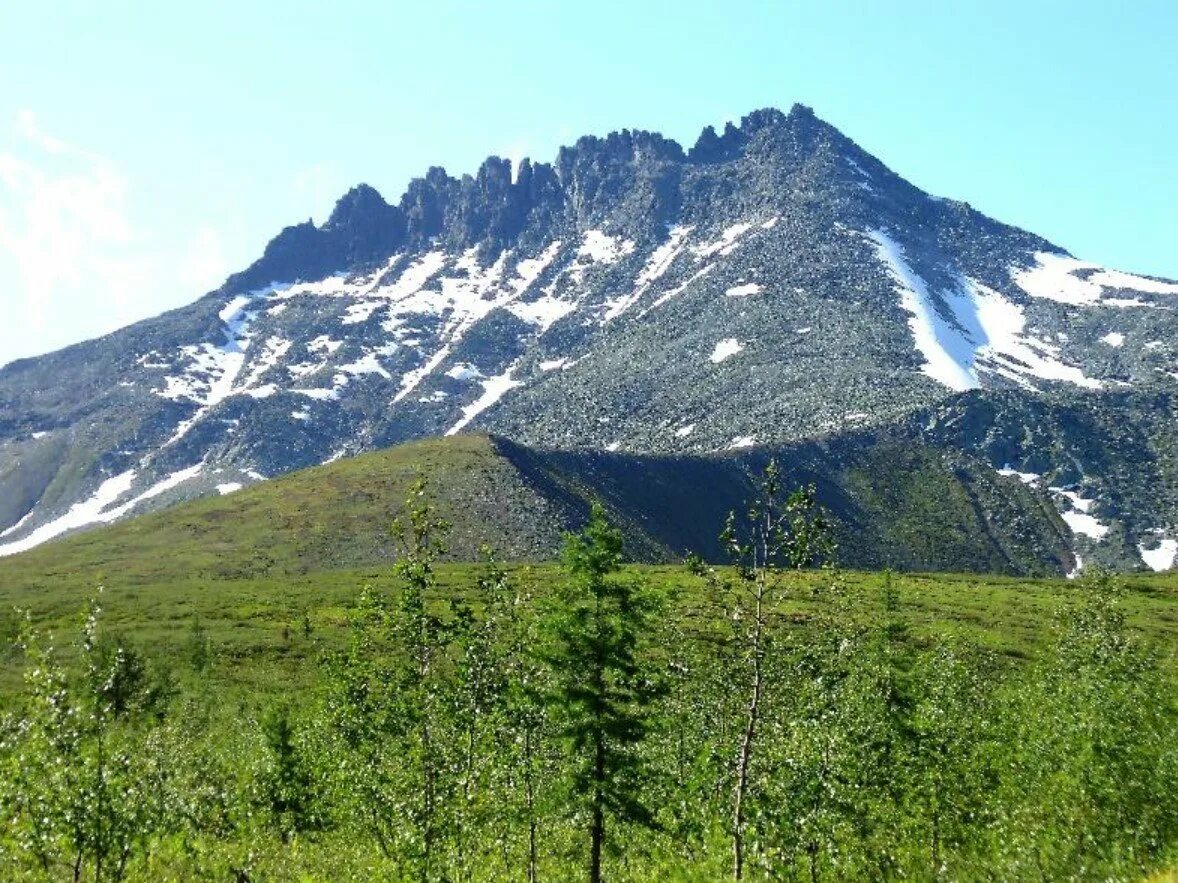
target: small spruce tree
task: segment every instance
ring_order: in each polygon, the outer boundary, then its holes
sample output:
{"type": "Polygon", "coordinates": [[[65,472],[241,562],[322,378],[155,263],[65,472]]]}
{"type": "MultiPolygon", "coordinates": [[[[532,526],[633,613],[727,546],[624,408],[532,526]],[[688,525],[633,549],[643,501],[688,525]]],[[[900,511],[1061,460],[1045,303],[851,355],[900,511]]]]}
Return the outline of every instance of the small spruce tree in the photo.
{"type": "Polygon", "coordinates": [[[653,827],[655,818],[643,799],[644,769],[639,750],[648,735],[661,685],[649,653],[654,624],[661,609],[660,598],[642,582],[618,577],[623,551],[623,534],[609,523],[602,507],[595,503],[583,532],[567,536],[563,558],[568,577],[548,624],[553,640],[549,655],[554,681],[553,702],[561,734],[567,742],[572,766],[571,792],[580,814],[589,817],[589,878],[592,883],[602,880],[603,853],[607,845],[607,822],[653,827]]]}

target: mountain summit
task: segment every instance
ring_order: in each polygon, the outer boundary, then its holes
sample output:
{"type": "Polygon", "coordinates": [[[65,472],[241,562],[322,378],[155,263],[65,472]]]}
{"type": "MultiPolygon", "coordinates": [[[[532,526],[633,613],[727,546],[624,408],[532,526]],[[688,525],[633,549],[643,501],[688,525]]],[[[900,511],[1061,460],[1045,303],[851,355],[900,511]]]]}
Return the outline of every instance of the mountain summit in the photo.
{"type": "Polygon", "coordinates": [[[19,551],[66,532],[204,493],[226,493],[268,476],[411,439],[484,428],[532,446],[672,454],[712,453],[903,428],[1034,485],[1073,531],[1077,554],[1128,566],[1171,566],[1178,513],[1171,403],[1178,376],[1178,283],[1109,270],[1073,257],[1056,245],[909,184],[806,107],[757,110],[720,132],[706,127],[690,150],[656,133],[629,130],[580,139],[546,164],[489,157],[474,174],[456,178],[433,167],[392,205],[367,184],[348,191],[321,227],[308,222],[283,229],[255,263],[194,304],[88,343],[0,368],[0,553],[19,551]],[[1119,423],[1108,415],[1131,415],[1136,473],[1129,475],[1119,450],[1076,429],[1119,423]]]}

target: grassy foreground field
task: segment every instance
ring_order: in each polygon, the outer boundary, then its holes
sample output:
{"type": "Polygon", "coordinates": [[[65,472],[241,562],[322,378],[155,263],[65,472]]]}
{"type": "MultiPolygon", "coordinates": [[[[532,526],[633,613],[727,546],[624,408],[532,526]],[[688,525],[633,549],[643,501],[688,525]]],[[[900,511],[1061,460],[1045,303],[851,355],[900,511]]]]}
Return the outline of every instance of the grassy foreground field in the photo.
{"type": "MultiPolygon", "coordinates": [[[[153,659],[179,662],[190,647],[195,623],[207,638],[215,662],[202,676],[241,694],[242,701],[259,707],[295,685],[310,686],[318,676],[315,660],[324,650],[336,647],[347,637],[348,609],[364,586],[394,589],[396,581],[390,567],[236,579],[180,578],[158,581],[149,574],[110,572],[98,565],[78,573],[44,572],[30,567],[26,558],[0,563],[0,627],[8,647],[20,627],[15,609],[27,610],[38,625],[65,638],[75,631],[88,603],[101,585],[106,626],[153,659]]],[[[1027,658],[1050,637],[1053,618],[1076,596],[1075,582],[969,574],[896,574],[890,578],[915,634],[922,638],[957,636],[1014,659],[1027,658]]],[[[1130,627],[1161,648],[1170,664],[1178,664],[1178,574],[1118,577],[1125,590],[1121,601],[1130,627]]],[[[627,565],[627,574],[675,591],[677,613],[690,619],[715,614],[705,584],[680,565],[627,565]]],[[[468,596],[481,569],[477,564],[438,564],[436,600],[468,596]]],[[[544,595],[563,578],[558,564],[507,564],[510,578],[531,593],[544,595]]],[[[807,587],[820,585],[826,575],[805,571],[791,576],[797,590],[783,608],[801,628],[822,602],[807,599],[807,587]]],[[[882,573],[846,572],[845,578],[874,610],[882,612],[882,573]]],[[[7,695],[19,684],[18,656],[8,651],[0,677],[0,686],[7,695]]],[[[181,678],[186,666],[175,665],[181,678]]]]}
{"type": "Polygon", "coordinates": [[[1178,853],[1178,574],[1083,581],[814,569],[829,553],[825,516],[802,491],[725,533],[735,564],[623,565],[625,538],[598,506],[583,532],[566,539],[563,562],[502,565],[445,561],[447,527],[423,493],[412,491],[389,541],[389,566],[332,567],[326,539],[310,557],[291,549],[304,538],[256,518],[257,534],[232,539],[228,569],[191,534],[218,500],[65,541],[0,563],[0,624],[5,640],[0,681],[0,878],[16,880],[521,880],[1076,880],[1141,879],[1172,866],[1178,853]],[[189,540],[171,549],[161,540],[178,518],[189,540]]]}

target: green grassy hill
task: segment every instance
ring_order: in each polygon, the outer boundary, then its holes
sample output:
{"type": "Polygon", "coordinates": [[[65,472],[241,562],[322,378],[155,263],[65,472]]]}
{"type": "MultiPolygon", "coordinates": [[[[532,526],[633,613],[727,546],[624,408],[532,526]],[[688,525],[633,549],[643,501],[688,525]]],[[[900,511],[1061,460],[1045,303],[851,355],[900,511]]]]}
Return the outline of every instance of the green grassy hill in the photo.
{"type": "Polygon", "coordinates": [[[60,540],[0,561],[0,583],[26,594],[76,582],[90,585],[113,578],[126,585],[159,584],[187,578],[218,579],[302,574],[388,563],[394,552],[387,530],[416,478],[425,478],[442,514],[453,523],[450,559],[471,562],[485,542],[505,561],[541,561],[554,559],[564,532],[582,525],[591,500],[601,500],[627,534],[631,558],[641,562],[671,562],[693,550],[718,559],[716,536],[727,512],[742,507],[771,452],[781,460],[788,484],[814,483],[836,520],[841,563],[861,569],[997,572],[1031,575],[1059,575],[1071,562],[1063,529],[1053,509],[1026,487],[964,458],[917,445],[879,444],[840,447],[810,443],[773,452],[755,451],[739,457],[680,457],[535,450],[495,437],[472,435],[416,442],[287,475],[223,497],[207,498],[60,540]]]}
{"type": "MultiPolygon", "coordinates": [[[[728,510],[741,507],[769,453],[757,451],[742,457],[646,457],[598,452],[544,452],[485,435],[469,435],[409,444],[281,477],[223,497],[208,498],[66,538],[0,562],[0,631],[16,634],[12,607],[28,608],[38,620],[64,632],[99,585],[103,585],[110,624],[141,646],[166,657],[181,652],[195,619],[205,623],[223,653],[223,678],[250,690],[284,686],[299,677],[309,649],[297,639],[305,615],[316,628],[316,639],[342,633],[344,608],[364,584],[387,582],[395,550],[388,530],[416,479],[426,477],[439,512],[454,524],[444,584],[447,593],[461,593],[473,583],[471,563],[487,543],[540,593],[552,586],[562,534],[583,524],[590,499],[600,499],[627,534],[631,558],[653,564],[644,573],[682,588],[690,606],[701,587],[679,567],[665,567],[691,548],[719,558],[716,535],[728,510]]],[[[869,572],[889,566],[908,571],[1012,571],[1023,576],[909,575],[903,582],[913,610],[931,632],[959,631],[1011,654],[1028,654],[1068,592],[1066,582],[1025,576],[1050,572],[1066,554],[1054,526],[1054,515],[1023,485],[919,447],[881,446],[848,452],[809,444],[778,452],[790,483],[814,482],[838,520],[841,564],[860,571],[854,579],[870,589],[880,580],[869,572]],[[995,523],[1016,526],[1003,533],[983,514],[999,504],[1007,510],[995,523]],[[1036,544],[1055,549],[1052,567],[1034,559],[1036,544]]],[[[1131,577],[1130,609],[1135,626],[1178,644],[1178,577],[1131,577]]]]}

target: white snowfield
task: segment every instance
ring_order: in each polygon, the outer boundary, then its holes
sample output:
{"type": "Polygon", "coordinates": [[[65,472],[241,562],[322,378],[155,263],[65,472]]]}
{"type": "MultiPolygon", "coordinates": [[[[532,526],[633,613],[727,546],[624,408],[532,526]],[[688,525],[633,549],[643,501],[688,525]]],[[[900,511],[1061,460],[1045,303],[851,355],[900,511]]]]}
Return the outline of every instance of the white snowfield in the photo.
{"type": "Polygon", "coordinates": [[[611,236],[599,230],[589,230],[585,234],[581,245],[578,250],[578,258],[585,262],[611,264],[634,251],[636,243],[618,236],[611,236]]]}
{"type": "Polygon", "coordinates": [[[463,415],[456,423],[447,430],[445,434],[449,436],[456,434],[466,427],[474,418],[494,404],[513,388],[520,386],[522,382],[513,378],[514,371],[518,368],[518,362],[508,367],[502,374],[481,380],[484,392],[478,399],[463,408],[463,415]]]}
{"type": "Polygon", "coordinates": [[[198,476],[204,467],[202,463],[172,473],[138,494],[117,505],[118,501],[128,495],[139,473],[133,469],[107,479],[98,488],[87,500],[74,504],[63,516],[40,526],[23,538],[0,546],[0,557],[25,551],[73,530],[99,523],[110,523],[127,514],[139,504],[154,498],[198,476]]]}
{"type": "Polygon", "coordinates": [[[1152,543],[1148,542],[1142,543],[1137,546],[1138,551],[1144,563],[1153,571],[1160,572],[1173,569],[1178,563],[1178,539],[1165,536],[1165,531],[1155,531],[1152,543]]]}
{"type": "Polygon", "coordinates": [[[741,239],[754,225],[749,222],[741,222],[729,226],[722,231],[718,239],[710,243],[693,247],[692,250],[698,258],[709,258],[715,256],[725,256],[731,254],[740,244],[741,239]]]}
{"type": "Polygon", "coordinates": [[[1060,510],[1061,517],[1069,527],[1074,534],[1083,535],[1095,540],[1102,540],[1108,533],[1110,528],[1089,513],[1095,501],[1081,496],[1075,491],[1058,487],[1049,488],[1058,498],[1062,498],[1067,501],[1067,505],[1060,510]]]}
{"type": "Polygon", "coordinates": [[[117,499],[129,491],[136,477],[135,471],[131,470],[105,480],[88,500],[74,504],[66,513],[55,520],[41,526],[22,539],[0,546],[0,555],[10,555],[32,548],[69,531],[100,521],[102,512],[115,503],[117,499]]]}
{"type": "Polygon", "coordinates": [[[470,381],[480,379],[485,376],[475,365],[468,363],[458,363],[451,368],[446,372],[446,376],[459,381],[470,381]]]}
{"type": "Polygon", "coordinates": [[[683,250],[685,241],[694,227],[688,226],[675,226],[670,229],[667,241],[655,248],[636,278],[633,289],[627,294],[606,301],[603,322],[609,322],[624,314],[641,299],[656,281],[663,276],[683,250]]]}
{"type": "Polygon", "coordinates": [[[1048,252],[1036,252],[1033,256],[1036,264],[1029,268],[1011,268],[1012,280],[1029,295],[1075,306],[1092,306],[1143,307],[1154,306],[1149,302],[1134,298],[1108,297],[1109,293],[1123,290],[1154,295],[1178,295],[1178,283],[1171,283],[1109,269],[1066,255],[1048,252]]]}
{"type": "Polygon", "coordinates": [[[916,350],[923,356],[922,373],[956,392],[979,387],[982,373],[1001,376],[1033,390],[1037,379],[1060,381],[1095,390],[1104,386],[1100,380],[1086,376],[1081,368],[1063,362],[1059,346],[1025,333],[1027,321],[1023,307],[978,281],[957,274],[955,287],[935,293],[907,261],[904,248],[883,230],[873,229],[864,234],[874,243],[878,259],[885,265],[900,296],[901,307],[907,312],[916,350]]]}

